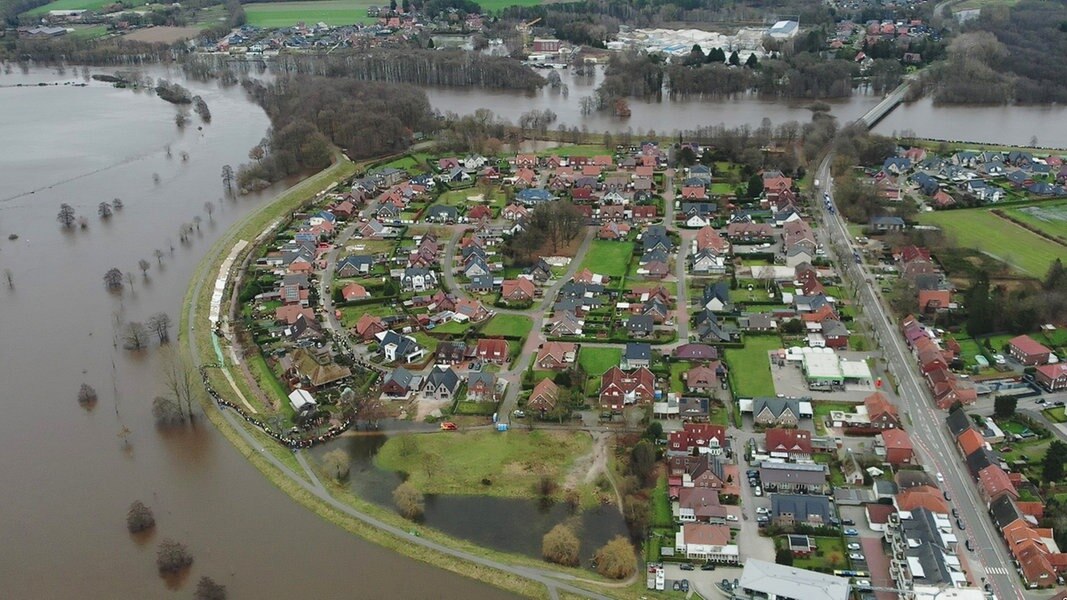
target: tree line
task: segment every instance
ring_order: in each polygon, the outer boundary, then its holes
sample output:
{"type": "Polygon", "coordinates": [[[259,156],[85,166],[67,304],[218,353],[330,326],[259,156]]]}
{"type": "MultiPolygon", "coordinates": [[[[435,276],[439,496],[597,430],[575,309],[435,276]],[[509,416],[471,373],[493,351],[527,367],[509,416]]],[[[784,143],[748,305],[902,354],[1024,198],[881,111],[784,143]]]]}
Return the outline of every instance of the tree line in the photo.
{"type": "Polygon", "coordinates": [[[495,57],[458,50],[382,49],[365,51],[340,51],[327,55],[306,55],[286,54],[271,62],[272,69],[283,74],[306,74],[333,77],[346,77],[358,80],[408,84],[536,90],[547,82],[529,67],[511,58],[495,57]]]}
{"type": "Polygon", "coordinates": [[[302,75],[282,76],[273,83],[246,80],[242,83],[250,95],[265,111],[271,120],[272,128],[265,140],[249,151],[253,162],[242,166],[237,173],[238,185],[244,188],[257,181],[273,182],[297,173],[324,168],[331,161],[331,144],[342,147],[351,158],[368,158],[402,150],[409,145],[415,131],[423,131],[433,126],[430,104],[424,92],[412,86],[358,80],[350,77],[317,77],[302,75]]]}
{"type": "Polygon", "coordinates": [[[1026,0],[1014,6],[994,6],[984,7],[979,18],[967,24],[963,32],[948,47],[948,60],[925,80],[926,86],[932,90],[936,102],[971,104],[975,103],[1000,104],[1011,102],[1026,104],[1047,104],[1067,101],[1067,83],[1054,65],[1062,65],[1067,59],[1067,7],[1064,3],[1039,0],[1026,0]]]}

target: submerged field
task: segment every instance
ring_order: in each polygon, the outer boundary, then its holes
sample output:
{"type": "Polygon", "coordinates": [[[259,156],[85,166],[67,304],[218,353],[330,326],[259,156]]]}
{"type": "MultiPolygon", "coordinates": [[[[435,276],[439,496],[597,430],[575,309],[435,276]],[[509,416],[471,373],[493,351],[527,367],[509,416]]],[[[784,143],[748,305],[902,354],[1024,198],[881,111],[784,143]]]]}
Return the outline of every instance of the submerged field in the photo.
{"type": "Polygon", "coordinates": [[[1050,264],[1057,258],[1067,254],[1067,247],[1049,240],[1021,226],[994,214],[987,208],[944,211],[921,214],[918,219],[921,224],[938,226],[959,246],[976,249],[1008,264],[1025,274],[1039,278],[1044,276],[1050,264]]]}

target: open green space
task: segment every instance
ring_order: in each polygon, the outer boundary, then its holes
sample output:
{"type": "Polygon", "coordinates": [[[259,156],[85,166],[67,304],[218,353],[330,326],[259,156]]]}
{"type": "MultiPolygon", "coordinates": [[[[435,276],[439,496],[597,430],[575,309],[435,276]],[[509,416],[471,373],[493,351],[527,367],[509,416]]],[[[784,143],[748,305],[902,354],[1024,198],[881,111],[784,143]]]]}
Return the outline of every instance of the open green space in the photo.
{"type": "Polygon", "coordinates": [[[611,368],[619,365],[623,354],[623,350],[619,348],[591,347],[583,347],[579,352],[578,363],[588,376],[593,377],[598,377],[611,368]]]}
{"type": "Polygon", "coordinates": [[[735,187],[728,183],[724,182],[713,182],[710,187],[709,193],[712,195],[732,195],[735,191],[735,187]]]}
{"type": "Polygon", "coordinates": [[[1062,423],[1067,422],[1067,409],[1064,407],[1054,407],[1043,410],[1043,414],[1051,421],[1058,423],[1062,423]]]}
{"type": "Polygon", "coordinates": [[[615,278],[621,277],[626,274],[632,255],[634,246],[633,242],[619,242],[603,240],[593,240],[589,249],[580,267],[590,269],[590,271],[615,278]]]}
{"type": "Polygon", "coordinates": [[[498,336],[516,338],[521,338],[526,336],[531,329],[533,323],[531,318],[523,315],[505,314],[497,314],[490,319],[480,331],[485,336],[498,336]]]}
{"type": "Polygon", "coordinates": [[[44,15],[54,10],[82,10],[99,11],[104,7],[115,3],[114,0],[56,0],[56,1],[28,10],[21,14],[27,16],[33,16],[44,15]]]}
{"type": "Polygon", "coordinates": [[[436,326],[432,331],[436,334],[444,334],[461,335],[467,332],[471,327],[471,322],[465,322],[449,321],[451,322],[436,326]]]}
{"type": "Polygon", "coordinates": [[[483,201],[491,203],[499,196],[503,196],[499,188],[495,188],[489,197],[485,199],[483,190],[476,188],[466,188],[464,189],[452,190],[445,192],[438,198],[437,203],[447,205],[461,207],[471,207],[479,202],[471,199],[479,196],[483,196],[483,201]]]}
{"type": "Polygon", "coordinates": [[[368,314],[381,317],[392,315],[397,313],[397,309],[391,305],[385,304],[361,304],[363,305],[339,307],[338,309],[341,313],[340,320],[345,328],[352,328],[364,314],[368,314]]]}
{"type": "Polygon", "coordinates": [[[76,38],[83,39],[94,39],[106,36],[109,34],[107,25],[99,25],[76,26],[70,35],[76,38]]]}
{"type": "Polygon", "coordinates": [[[816,568],[827,569],[842,569],[847,567],[847,556],[843,539],[836,537],[814,537],[813,540],[816,545],[816,549],[809,558],[794,558],[793,567],[812,570],[816,568]]]}
{"type": "Polygon", "coordinates": [[[249,4],[244,7],[248,24],[265,28],[275,28],[290,27],[299,23],[314,24],[321,22],[334,26],[376,22],[376,18],[368,17],[366,9],[370,6],[382,6],[381,2],[370,0],[313,0],[309,1],[262,3],[249,4]]]}
{"type": "Polygon", "coordinates": [[[288,400],[288,393],[270,368],[261,354],[257,353],[249,358],[247,362],[250,371],[258,382],[259,386],[268,396],[272,396],[279,406],[284,410],[290,406],[288,400]]]}
{"type": "Polygon", "coordinates": [[[591,437],[581,432],[520,431],[514,430],[504,434],[485,430],[466,432],[446,432],[431,434],[390,437],[374,460],[383,469],[406,473],[414,487],[424,493],[449,494],[477,494],[511,497],[534,497],[536,485],[544,475],[559,482],[573,462],[591,449],[591,437]]]}
{"type": "Polygon", "coordinates": [[[673,521],[671,503],[669,495],[668,481],[666,475],[661,473],[657,480],[657,484],[653,491],[652,498],[652,523],[654,527],[673,527],[673,521]]]}
{"type": "Polygon", "coordinates": [[[775,396],[775,392],[768,352],[782,348],[781,338],[774,336],[766,336],[750,335],[745,337],[745,344],[743,348],[729,348],[725,350],[725,359],[729,367],[729,375],[735,396],[747,398],[762,396],[775,396]]]}
{"type": "Polygon", "coordinates": [[[963,2],[952,5],[953,12],[957,12],[974,9],[980,9],[988,7],[995,7],[999,6],[1008,7],[1016,4],[1019,0],[963,0],[963,2]]]}
{"type": "Polygon", "coordinates": [[[1028,275],[1039,278],[1044,276],[1050,264],[1057,258],[1067,254],[1067,247],[1048,240],[1008,220],[999,217],[986,208],[957,210],[922,213],[918,218],[921,224],[938,226],[955,240],[956,245],[977,249],[999,260],[1028,275]]]}
{"type": "Polygon", "coordinates": [[[685,393],[685,386],[683,375],[694,365],[687,361],[670,362],[670,391],[679,394],[685,393]]]}

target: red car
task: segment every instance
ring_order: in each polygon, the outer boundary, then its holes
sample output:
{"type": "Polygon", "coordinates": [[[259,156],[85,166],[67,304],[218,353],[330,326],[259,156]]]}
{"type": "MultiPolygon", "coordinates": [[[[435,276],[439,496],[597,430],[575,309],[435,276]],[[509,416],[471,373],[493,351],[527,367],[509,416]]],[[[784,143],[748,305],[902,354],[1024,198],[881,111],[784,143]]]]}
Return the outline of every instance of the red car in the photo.
{"type": "Polygon", "coordinates": [[[454,431],[458,429],[457,425],[452,422],[443,422],[440,426],[441,430],[448,431],[454,431]]]}

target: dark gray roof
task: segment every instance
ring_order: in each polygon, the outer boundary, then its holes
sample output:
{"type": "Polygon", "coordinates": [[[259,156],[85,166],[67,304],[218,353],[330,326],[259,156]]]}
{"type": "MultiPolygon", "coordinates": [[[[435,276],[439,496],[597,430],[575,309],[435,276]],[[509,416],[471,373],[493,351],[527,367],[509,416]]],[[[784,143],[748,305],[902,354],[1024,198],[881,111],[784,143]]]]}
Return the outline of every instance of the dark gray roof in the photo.
{"type": "Polygon", "coordinates": [[[760,475],[762,480],[767,483],[784,484],[817,485],[824,485],[827,480],[826,466],[818,464],[780,463],[765,461],[760,466],[760,475]]]}
{"type": "Polygon", "coordinates": [[[753,399],[753,415],[759,415],[764,409],[768,409],[776,418],[780,416],[788,409],[799,419],[800,417],[800,400],[796,398],[757,397],[753,399]]]}
{"type": "Polygon", "coordinates": [[[963,432],[973,427],[972,422],[966,413],[960,408],[949,413],[946,419],[946,423],[950,432],[954,437],[958,437],[963,432]]]}
{"type": "Polygon", "coordinates": [[[1003,495],[990,505],[989,509],[995,524],[998,529],[1002,529],[1011,523],[1023,517],[1014,500],[1008,495],[1003,495]]]}
{"type": "Polygon", "coordinates": [[[647,333],[651,333],[654,328],[654,321],[652,315],[635,315],[630,317],[627,323],[627,329],[632,332],[647,333]]]}
{"type": "Polygon", "coordinates": [[[625,348],[624,358],[628,360],[650,360],[651,356],[651,346],[646,343],[628,343],[625,348]]]}
{"type": "Polygon", "coordinates": [[[402,367],[400,367],[393,370],[386,378],[385,383],[391,382],[395,382],[404,388],[408,388],[413,377],[412,373],[402,367]]]}
{"type": "Polygon", "coordinates": [[[460,380],[458,373],[450,367],[442,368],[435,366],[426,378],[426,385],[433,389],[437,389],[443,386],[451,391],[455,391],[459,384],[460,380]]]}
{"type": "Polygon", "coordinates": [[[784,513],[793,515],[797,521],[809,521],[809,515],[819,515],[824,523],[828,523],[833,514],[829,498],[825,496],[805,494],[770,494],[772,506],[771,515],[778,516],[784,513]]]}
{"type": "Polygon", "coordinates": [[[487,385],[491,386],[495,384],[495,376],[493,373],[486,371],[477,371],[468,373],[468,388],[479,382],[483,382],[487,385]]]}

